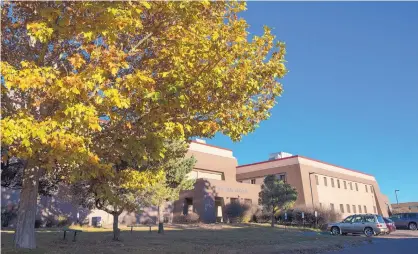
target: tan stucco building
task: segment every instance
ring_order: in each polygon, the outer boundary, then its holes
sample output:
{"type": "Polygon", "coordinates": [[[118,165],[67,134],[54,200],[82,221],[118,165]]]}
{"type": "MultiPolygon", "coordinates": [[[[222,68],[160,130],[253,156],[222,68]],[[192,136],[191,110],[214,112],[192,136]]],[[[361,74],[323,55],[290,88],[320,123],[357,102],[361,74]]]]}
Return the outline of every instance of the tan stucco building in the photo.
{"type": "Polygon", "coordinates": [[[297,155],[292,155],[285,153],[271,154],[270,160],[244,165],[237,166],[237,180],[244,183],[252,183],[256,185],[261,185],[266,175],[274,174],[296,188],[299,194],[295,206],[300,207],[329,208],[341,212],[343,217],[356,213],[377,213],[388,217],[389,203],[387,197],[380,192],[379,186],[374,176],[364,173],[320,161],[297,155]]]}
{"type": "Polygon", "coordinates": [[[418,202],[407,202],[403,203],[396,203],[391,205],[393,210],[392,212],[395,213],[403,213],[414,212],[418,212],[418,202]]]}
{"type": "MultiPolygon", "coordinates": [[[[188,176],[196,180],[194,190],[180,192],[179,200],[172,203],[168,203],[165,209],[165,221],[171,221],[173,217],[191,212],[197,213],[202,221],[208,223],[219,221],[226,221],[225,206],[232,202],[237,202],[249,204],[258,204],[258,196],[265,176],[273,174],[289,183],[297,189],[299,194],[295,207],[331,208],[342,213],[343,217],[355,213],[377,213],[387,216],[389,204],[387,197],[381,193],[377,182],[374,176],[301,156],[284,153],[279,153],[271,155],[269,160],[245,165],[239,165],[231,150],[206,144],[204,140],[191,141],[187,156],[194,156],[197,161],[194,169],[188,176]]],[[[100,217],[104,225],[113,223],[113,216],[101,210],[87,210],[80,207],[66,197],[66,188],[60,188],[58,194],[53,197],[42,197],[38,203],[38,217],[41,219],[63,215],[72,221],[76,221],[78,216],[83,220],[88,220],[90,225],[96,217],[100,217]]],[[[121,224],[141,223],[150,220],[156,223],[157,211],[155,207],[144,208],[144,213],[138,214],[124,212],[119,218],[121,224]]],[[[19,191],[2,188],[2,207],[19,201],[19,191]]]]}
{"type": "Polygon", "coordinates": [[[225,206],[232,202],[237,202],[251,204],[258,204],[258,194],[260,190],[260,186],[246,183],[240,183],[236,181],[236,170],[238,163],[231,150],[206,144],[203,140],[191,142],[187,156],[194,156],[197,161],[193,170],[188,176],[196,180],[195,189],[188,191],[183,191],[180,195],[180,199],[174,203],[174,216],[184,214],[192,211],[199,214],[201,220],[205,222],[225,221],[226,217],[224,211],[225,206]]]}

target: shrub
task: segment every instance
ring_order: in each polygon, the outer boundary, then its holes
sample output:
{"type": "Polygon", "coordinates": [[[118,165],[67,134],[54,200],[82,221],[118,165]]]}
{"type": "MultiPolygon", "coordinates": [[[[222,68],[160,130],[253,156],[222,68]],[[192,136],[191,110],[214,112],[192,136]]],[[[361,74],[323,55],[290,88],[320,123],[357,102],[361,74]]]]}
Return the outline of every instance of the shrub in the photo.
{"type": "Polygon", "coordinates": [[[339,212],[333,211],[330,209],[319,209],[318,212],[318,227],[322,229],[326,229],[327,224],[330,223],[334,222],[339,221],[342,219],[342,215],[339,212]]]}
{"type": "Polygon", "coordinates": [[[60,215],[59,215],[57,219],[57,226],[60,227],[68,226],[70,223],[68,218],[64,216],[60,215]]]}
{"type": "Polygon", "coordinates": [[[257,216],[259,216],[262,212],[262,210],[260,206],[256,205],[252,205],[249,211],[250,215],[249,213],[250,218],[250,222],[257,222],[257,216]]]}
{"type": "Polygon", "coordinates": [[[329,209],[316,209],[317,213],[317,218],[315,218],[315,214],[313,209],[309,208],[298,208],[290,210],[280,212],[278,218],[279,221],[284,222],[284,217],[285,219],[284,213],[287,212],[287,222],[288,222],[294,225],[299,226],[305,225],[307,227],[317,227],[322,229],[326,228],[327,224],[333,222],[341,220],[341,214],[337,212],[333,211],[329,209]],[[304,214],[304,220],[302,217],[302,211],[304,214]]]}
{"type": "Polygon", "coordinates": [[[256,217],[256,222],[259,223],[267,223],[271,222],[271,213],[270,213],[266,211],[263,210],[258,213],[257,213],[255,217],[256,217]]]}
{"type": "Polygon", "coordinates": [[[8,227],[11,222],[16,218],[17,218],[17,206],[13,205],[12,206],[6,207],[2,207],[1,212],[1,226],[4,227],[8,227]]]}
{"type": "Polygon", "coordinates": [[[258,205],[251,205],[248,210],[244,211],[243,221],[244,223],[251,222],[257,222],[257,215],[260,215],[262,212],[262,210],[260,206],[258,205]]]}
{"type": "Polygon", "coordinates": [[[182,215],[176,216],[173,218],[173,222],[175,223],[184,224],[189,224],[198,223],[199,221],[199,215],[195,213],[191,212],[190,212],[186,215],[182,215]]]}
{"type": "Polygon", "coordinates": [[[225,213],[230,221],[232,223],[234,223],[249,222],[251,218],[250,212],[251,214],[250,206],[246,204],[235,203],[231,203],[225,206],[225,213]]]}
{"type": "Polygon", "coordinates": [[[147,218],[141,222],[143,223],[141,224],[147,225],[151,225],[156,224],[154,220],[151,218],[147,218]]]}
{"type": "Polygon", "coordinates": [[[57,225],[56,220],[55,222],[54,218],[50,217],[48,218],[46,218],[45,223],[45,227],[49,228],[54,227],[57,225]]]}

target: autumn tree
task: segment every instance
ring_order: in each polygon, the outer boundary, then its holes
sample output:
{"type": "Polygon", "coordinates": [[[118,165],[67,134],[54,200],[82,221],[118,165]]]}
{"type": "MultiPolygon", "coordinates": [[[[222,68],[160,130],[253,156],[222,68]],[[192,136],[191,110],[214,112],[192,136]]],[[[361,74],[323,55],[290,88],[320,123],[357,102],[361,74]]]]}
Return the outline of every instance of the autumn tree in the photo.
{"type": "Polygon", "coordinates": [[[3,2],[1,12],[1,98],[1,118],[2,146],[7,147],[8,156],[24,160],[23,177],[15,239],[16,248],[36,248],[34,226],[39,178],[58,168],[64,181],[71,182],[97,176],[123,162],[132,170],[148,161],[165,157],[164,139],[170,138],[186,140],[191,136],[211,137],[218,132],[228,135],[234,141],[255,129],[261,121],[268,118],[276,98],[283,91],[279,81],[286,73],[284,44],[275,40],[269,28],[265,26],[263,35],[249,37],[247,22],[236,15],[245,9],[245,2],[3,2]]]}
{"type": "Polygon", "coordinates": [[[119,170],[108,175],[105,175],[102,182],[97,178],[93,179],[91,182],[90,188],[92,192],[96,208],[103,210],[112,215],[113,215],[113,240],[119,240],[120,232],[118,226],[119,216],[123,211],[132,212],[136,212],[138,207],[138,198],[143,190],[148,186],[155,185],[164,178],[164,172],[160,171],[156,172],[152,171],[139,171],[132,169],[127,169],[123,170],[119,170]],[[112,174],[112,178],[108,176],[112,174]]]}
{"type": "Polygon", "coordinates": [[[194,180],[187,177],[187,174],[191,172],[195,164],[195,160],[194,157],[185,158],[184,155],[187,151],[188,146],[186,142],[176,141],[168,141],[166,149],[168,154],[167,158],[161,166],[166,175],[155,184],[151,185],[142,192],[142,198],[140,201],[140,206],[156,206],[158,210],[158,233],[164,233],[164,211],[167,202],[178,200],[180,191],[192,189],[195,182],[194,180]]]}
{"type": "Polygon", "coordinates": [[[284,207],[288,206],[296,201],[298,194],[296,189],[287,183],[286,184],[283,180],[279,180],[274,174],[266,176],[262,185],[261,190],[259,194],[259,204],[263,206],[265,210],[271,212],[271,226],[274,227],[275,213],[284,207]]]}

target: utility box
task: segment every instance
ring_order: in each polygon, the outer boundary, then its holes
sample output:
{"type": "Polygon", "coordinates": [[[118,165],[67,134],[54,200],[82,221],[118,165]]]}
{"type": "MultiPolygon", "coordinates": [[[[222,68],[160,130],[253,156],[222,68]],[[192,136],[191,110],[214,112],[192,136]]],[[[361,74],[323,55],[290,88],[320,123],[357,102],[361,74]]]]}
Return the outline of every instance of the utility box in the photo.
{"type": "Polygon", "coordinates": [[[100,217],[92,217],[92,226],[97,227],[102,227],[102,218],[100,217]]]}

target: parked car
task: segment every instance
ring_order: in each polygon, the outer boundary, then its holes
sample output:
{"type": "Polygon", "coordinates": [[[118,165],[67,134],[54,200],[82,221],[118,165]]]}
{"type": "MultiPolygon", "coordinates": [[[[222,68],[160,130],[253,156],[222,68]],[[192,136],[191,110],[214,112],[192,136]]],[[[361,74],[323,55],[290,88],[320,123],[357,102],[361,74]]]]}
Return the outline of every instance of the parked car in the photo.
{"type": "Polygon", "coordinates": [[[418,213],[401,213],[393,215],[389,218],[395,223],[396,228],[407,228],[411,230],[417,230],[418,220],[418,213]]]}
{"type": "Polygon", "coordinates": [[[369,237],[374,235],[385,234],[389,231],[384,220],[382,216],[373,214],[357,214],[346,217],[342,222],[335,223],[328,224],[328,230],[334,235],[345,235],[349,233],[354,234],[364,234],[369,237]]]}
{"type": "Polygon", "coordinates": [[[389,231],[386,233],[389,234],[392,232],[396,231],[396,227],[394,222],[388,218],[383,218],[389,231]]]}

